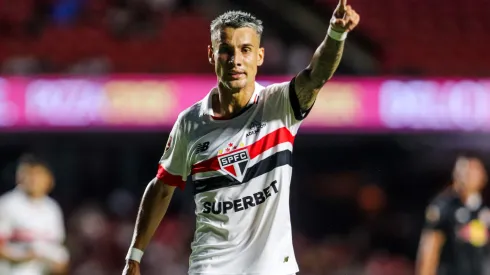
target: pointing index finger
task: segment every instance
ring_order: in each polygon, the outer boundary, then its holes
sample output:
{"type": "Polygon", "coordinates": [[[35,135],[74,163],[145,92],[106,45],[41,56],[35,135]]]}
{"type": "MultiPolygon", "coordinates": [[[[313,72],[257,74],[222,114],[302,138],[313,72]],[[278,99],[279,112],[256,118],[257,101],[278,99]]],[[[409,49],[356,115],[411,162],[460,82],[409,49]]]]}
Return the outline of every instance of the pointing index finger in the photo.
{"type": "Polygon", "coordinates": [[[339,0],[339,6],[344,7],[342,8],[346,8],[347,4],[347,0],[339,0]]]}

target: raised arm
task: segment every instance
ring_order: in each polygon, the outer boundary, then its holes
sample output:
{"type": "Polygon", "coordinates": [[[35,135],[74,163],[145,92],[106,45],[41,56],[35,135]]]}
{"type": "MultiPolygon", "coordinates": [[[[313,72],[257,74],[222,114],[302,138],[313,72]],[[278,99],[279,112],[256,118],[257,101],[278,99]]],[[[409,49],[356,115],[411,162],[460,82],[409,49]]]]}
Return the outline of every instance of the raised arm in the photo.
{"type": "Polygon", "coordinates": [[[307,68],[302,71],[296,76],[295,83],[295,90],[299,100],[300,106],[302,111],[308,110],[312,107],[318,93],[325,83],[332,77],[338,66],[342,56],[344,45],[344,41],[348,32],[353,30],[360,21],[360,16],[347,4],[347,0],[340,0],[331,20],[329,29],[325,38],[315,52],[311,61],[307,68]]]}

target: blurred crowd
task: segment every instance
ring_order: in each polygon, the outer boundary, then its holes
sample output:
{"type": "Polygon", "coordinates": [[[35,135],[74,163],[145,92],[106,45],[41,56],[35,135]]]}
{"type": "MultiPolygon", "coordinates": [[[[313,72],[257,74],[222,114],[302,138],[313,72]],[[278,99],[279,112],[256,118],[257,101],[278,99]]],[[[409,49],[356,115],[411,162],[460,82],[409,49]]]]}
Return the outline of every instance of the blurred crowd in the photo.
{"type": "Polygon", "coordinates": [[[0,6],[1,18],[0,30],[4,36],[14,36],[18,38],[40,35],[45,27],[52,25],[74,28],[81,25],[99,27],[103,26],[112,31],[112,35],[123,37],[143,36],[155,28],[150,25],[157,24],[157,20],[172,13],[191,11],[193,6],[192,1],[172,0],[35,0],[20,0],[7,5],[7,1],[2,1],[0,6]]]}
{"type": "MultiPolygon", "coordinates": [[[[413,267],[427,204],[448,182],[453,163],[453,155],[443,150],[427,150],[430,139],[414,136],[409,139],[397,139],[392,136],[365,136],[305,135],[297,139],[291,193],[291,213],[295,252],[300,268],[300,275],[396,275],[413,274],[413,267]]],[[[67,227],[67,244],[72,256],[72,274],[79,275],[85,274],[98,275],[120,274],[130,241],[139,201],[147,182],[156,171],[155,164],[162,151],[158,149],[165,137],[160,134],[122,135],[117,139],[99,137],[76,139],[69,135],[56,136],[42,147],[50,154],[59,181],[52,195],[63,205],[67,227]],[[131,148],[122,146],[131,143],[131,148]]],[[[144,274],[173,275],[186,274],[195,224],[192,185],[183,190],[176,190],[169,211],[143,258],[144,274]]],[[[443,136],[451,145],[464,141],[477,143],[473,138],[453,139],[443,136]]],[[[6,176],[13,173],[3,170],[2,183],[13,182],[6,176]]]]}
{"type": "MultiPolygon", "coordinates": [[[[327,22],[337,0],[302,0],[300,5],[293,5],[294,0],[288,0],[284,7],[284,12],[274,7],[278,3],[267,5],[236,0],[27,0],[11,1],[3,0],[0,4],[0,69],[3,74],[63,73],[82,74],[124,73],[128,72],[149,73],[212,73],[211,68],[203,56],[209,43],[209,22],[218,14],[226,9],[246,9],[262,18],[265,24],[263,46],[267,49],[265,61],[260,73],[271,74],[294,74],[307,65],[314,50],[323,37],[323,32],[317,30],[310,32],[312,22],[327,22]],[[290,20],[296,15],[295,7],[302,10],[297,13],[304,19],[290,20]]],[[[351,4],[362,14],[363,20],[358,29],[350,35],[350,44],[346,49],[348,56],[340,66],[338,74],[384,74],[462,76],[488,76],[488,58],[481,54],[490,40],[488,20],[481,20],[490,6],[489,1],[477,0],[468,5],[465,0],[445,1],[397,1],[377,0],[372,3],[360,0],[351,0],[351,4]],[[437,18],[459,18],[448,23],[442,22],[437,18]],[[438,10],[437,17],[426,11],[438,10]],[[426,32],[415,32],[414,29],[424,29],[426,32]],[[471,43],[464,43],[469,36],[471,43]]]]}
{"type": "MultiPolygon", "coordinates": [[[[414,135],[406,139],[393,136],[304,135],[297,138],[291,193],[291,213],[295,252],[300,268],[300,275],[398,275],[413,274],[413,267],[427,204],[435,194],[447,185],[453,163],[453,154],[442,149],[440,143],[430,143],[432,139],[414,135]]],[[[64,211],[67,230],[67,245],[71,255],[71,275],[105,275],[120,274],[131,238],[138,205],[146,184],[155,173],[165,135],[160,133],[141,134],[121,134],[116,138],[110,134],[95,134],[78,137],[69,134],[33,135],[20,135],[14,140],[1,139],[0,148],[3,154],[0,160],[0,189],[5,192],[13,187],[15,163],[20,151],[45,152],[55,172],[57,183],[52,195],[61,205],[64,211]]],[[[192,184],[183,191],[176,190],[169,211],[149,247],[142,262],[145,275],[173,275],[186,274],[195,224],[192,184]]],[[[448,135],[441,137],[450,144],[465,142],[479,145],[477,137],[452,138],[448,135]]],[[[487,189],[485,199],[489,198],[487,189]]]]}
{"type": "MultiPolygon", "coordinates": [[[[405,255],[401,253],[394,253],[385,248],[379,247],[380,240],[372,240],[372,236],[381,234],[388,239],[394,239],[404,225],[400,217],[398,221],[381,217],[373,214],[370,223],[387,225],[399,222],[396,226],[391,226],[378,233],[382,228],[370,228],[369,234],[364,228],[354,228],[346,234],[338,235],[327,235],[317,238],[312,238],[299,231],[294,233],[294,243],[296,256],[301,270],[300,275],[408,275],[413,274],[413,262],[405,255]]],[[[67,218],[69,236],[67,243],[72,255],[72,270],[70,274],[79,275],[89,274],[94,275],[118,274],[123,266],[125,256],[133,231],[136,198],[130,192],[118,190],[112,194],[105,205],[87,203],[79,208],[67,218]],[[126,208],[128,212],[121,211],[120,205],[132,205],[126,208]]],[[[194,217],[190,214],[175,212],[166,216],[145,254],[142,264],[143,274],[150,275],[187,275],[188,259],[190,251],[190,243],[193,237],[194,217]]],[[[382,211],[367,200],[372,200],[374,196],[385,196],[379,188],[368,188],[361,191],[358,208],[365,207],[364,211],[382,211]]],[[[329,219],[333,223],[343,223],[341,219],[329,219]]],[[[316,219],[322,219],[321,213],[316,219]]],[[[328,215],[324,215],[324,219],[328,219],[328,215]]]]}
{"type": "MultiPolygon", "coordinates": [[[[207,17],[198,4],[190,0],[61,0],[20,0],[8,4],[0,2],[0,73],[7,74],[26,75],[40,73],[67,73],[88,75],[121,72],[155,73],[160,72],[183,73],[212,73],[212,68],[207,62],[205,56],[209,38],[209,25],[211,18],[207,17]],[[193,36],[188,33],[190,28],[194,29],[193,36]]],[[[268,28],[263,43],[267,50],[267,58],[261,72],[278,74],[295,73],[309,62],[313,50],[301,43],[287,44],[268,28]]]]}

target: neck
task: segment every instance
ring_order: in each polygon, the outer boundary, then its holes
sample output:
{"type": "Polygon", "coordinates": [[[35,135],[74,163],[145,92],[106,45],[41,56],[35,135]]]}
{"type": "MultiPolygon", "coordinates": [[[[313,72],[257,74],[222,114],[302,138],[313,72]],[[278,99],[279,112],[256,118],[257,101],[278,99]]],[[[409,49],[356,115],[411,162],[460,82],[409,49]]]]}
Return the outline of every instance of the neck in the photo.
{"type": "Polygon", "coordinates": [[[472,203],[472,200],[479,197],[481,193],[477,192],[472,192],[462,189],[454,188],[457,193],[458,193],[461,200],[464,204],[472,203]]]}
{"type": "Polygon", "coordinates": [[[44,197],[45,196],[41,195],[30,193],[24,190],[22,190],[22,191],[28,199],[29,200],[34,202],[38,201],[44,197]]]}
{"type": "Polygon", "coordinates": [[[218,88],[218,95],[217,100],[213,100],[213,110],[216,116],[223,118],[230,118],[236,115],[246,107],[255,90],[255,82],[239,90],[232,90],[226,87],[221,83],[219,83],[218,88]]]}
{"type": "Polygon", "coordinates": [[[468,192],[460,192],[459,195],[460,193],[460,197],[462,201],[462,202],[466,203],[468,200],[468,199],[472,194],[468,192]]]}
{"type": "Polygon", "coordinates": [[[44,197],[45,196],[35,194],[28,192],[23,188],[21,186],[17,186],[16,189],[23,193],[28,199],[32,201],[36,201],[44,197]]]}

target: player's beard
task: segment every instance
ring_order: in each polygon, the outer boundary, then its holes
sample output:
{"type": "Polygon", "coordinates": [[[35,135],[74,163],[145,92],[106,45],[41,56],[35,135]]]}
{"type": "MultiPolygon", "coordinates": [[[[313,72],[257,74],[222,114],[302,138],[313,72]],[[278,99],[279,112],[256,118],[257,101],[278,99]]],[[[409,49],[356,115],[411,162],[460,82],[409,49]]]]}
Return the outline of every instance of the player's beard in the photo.
{"type": "Polygon", "coordinates": [[[238,79],[228,80],[222,81],[223,86],[228,90],[233,93],[237,93],[238,92],[246,87],[248,83],[248,79],[246,78],[241,78],[243,79],[238,79]]]}
{"type": "Polygon", "coordinates": [[[229,81],[229,85],[231,89],[235,90],[239,90],[245,88],[247,85],[247,79],[245,78],[241,79],[238,79],[229,81]]]}

